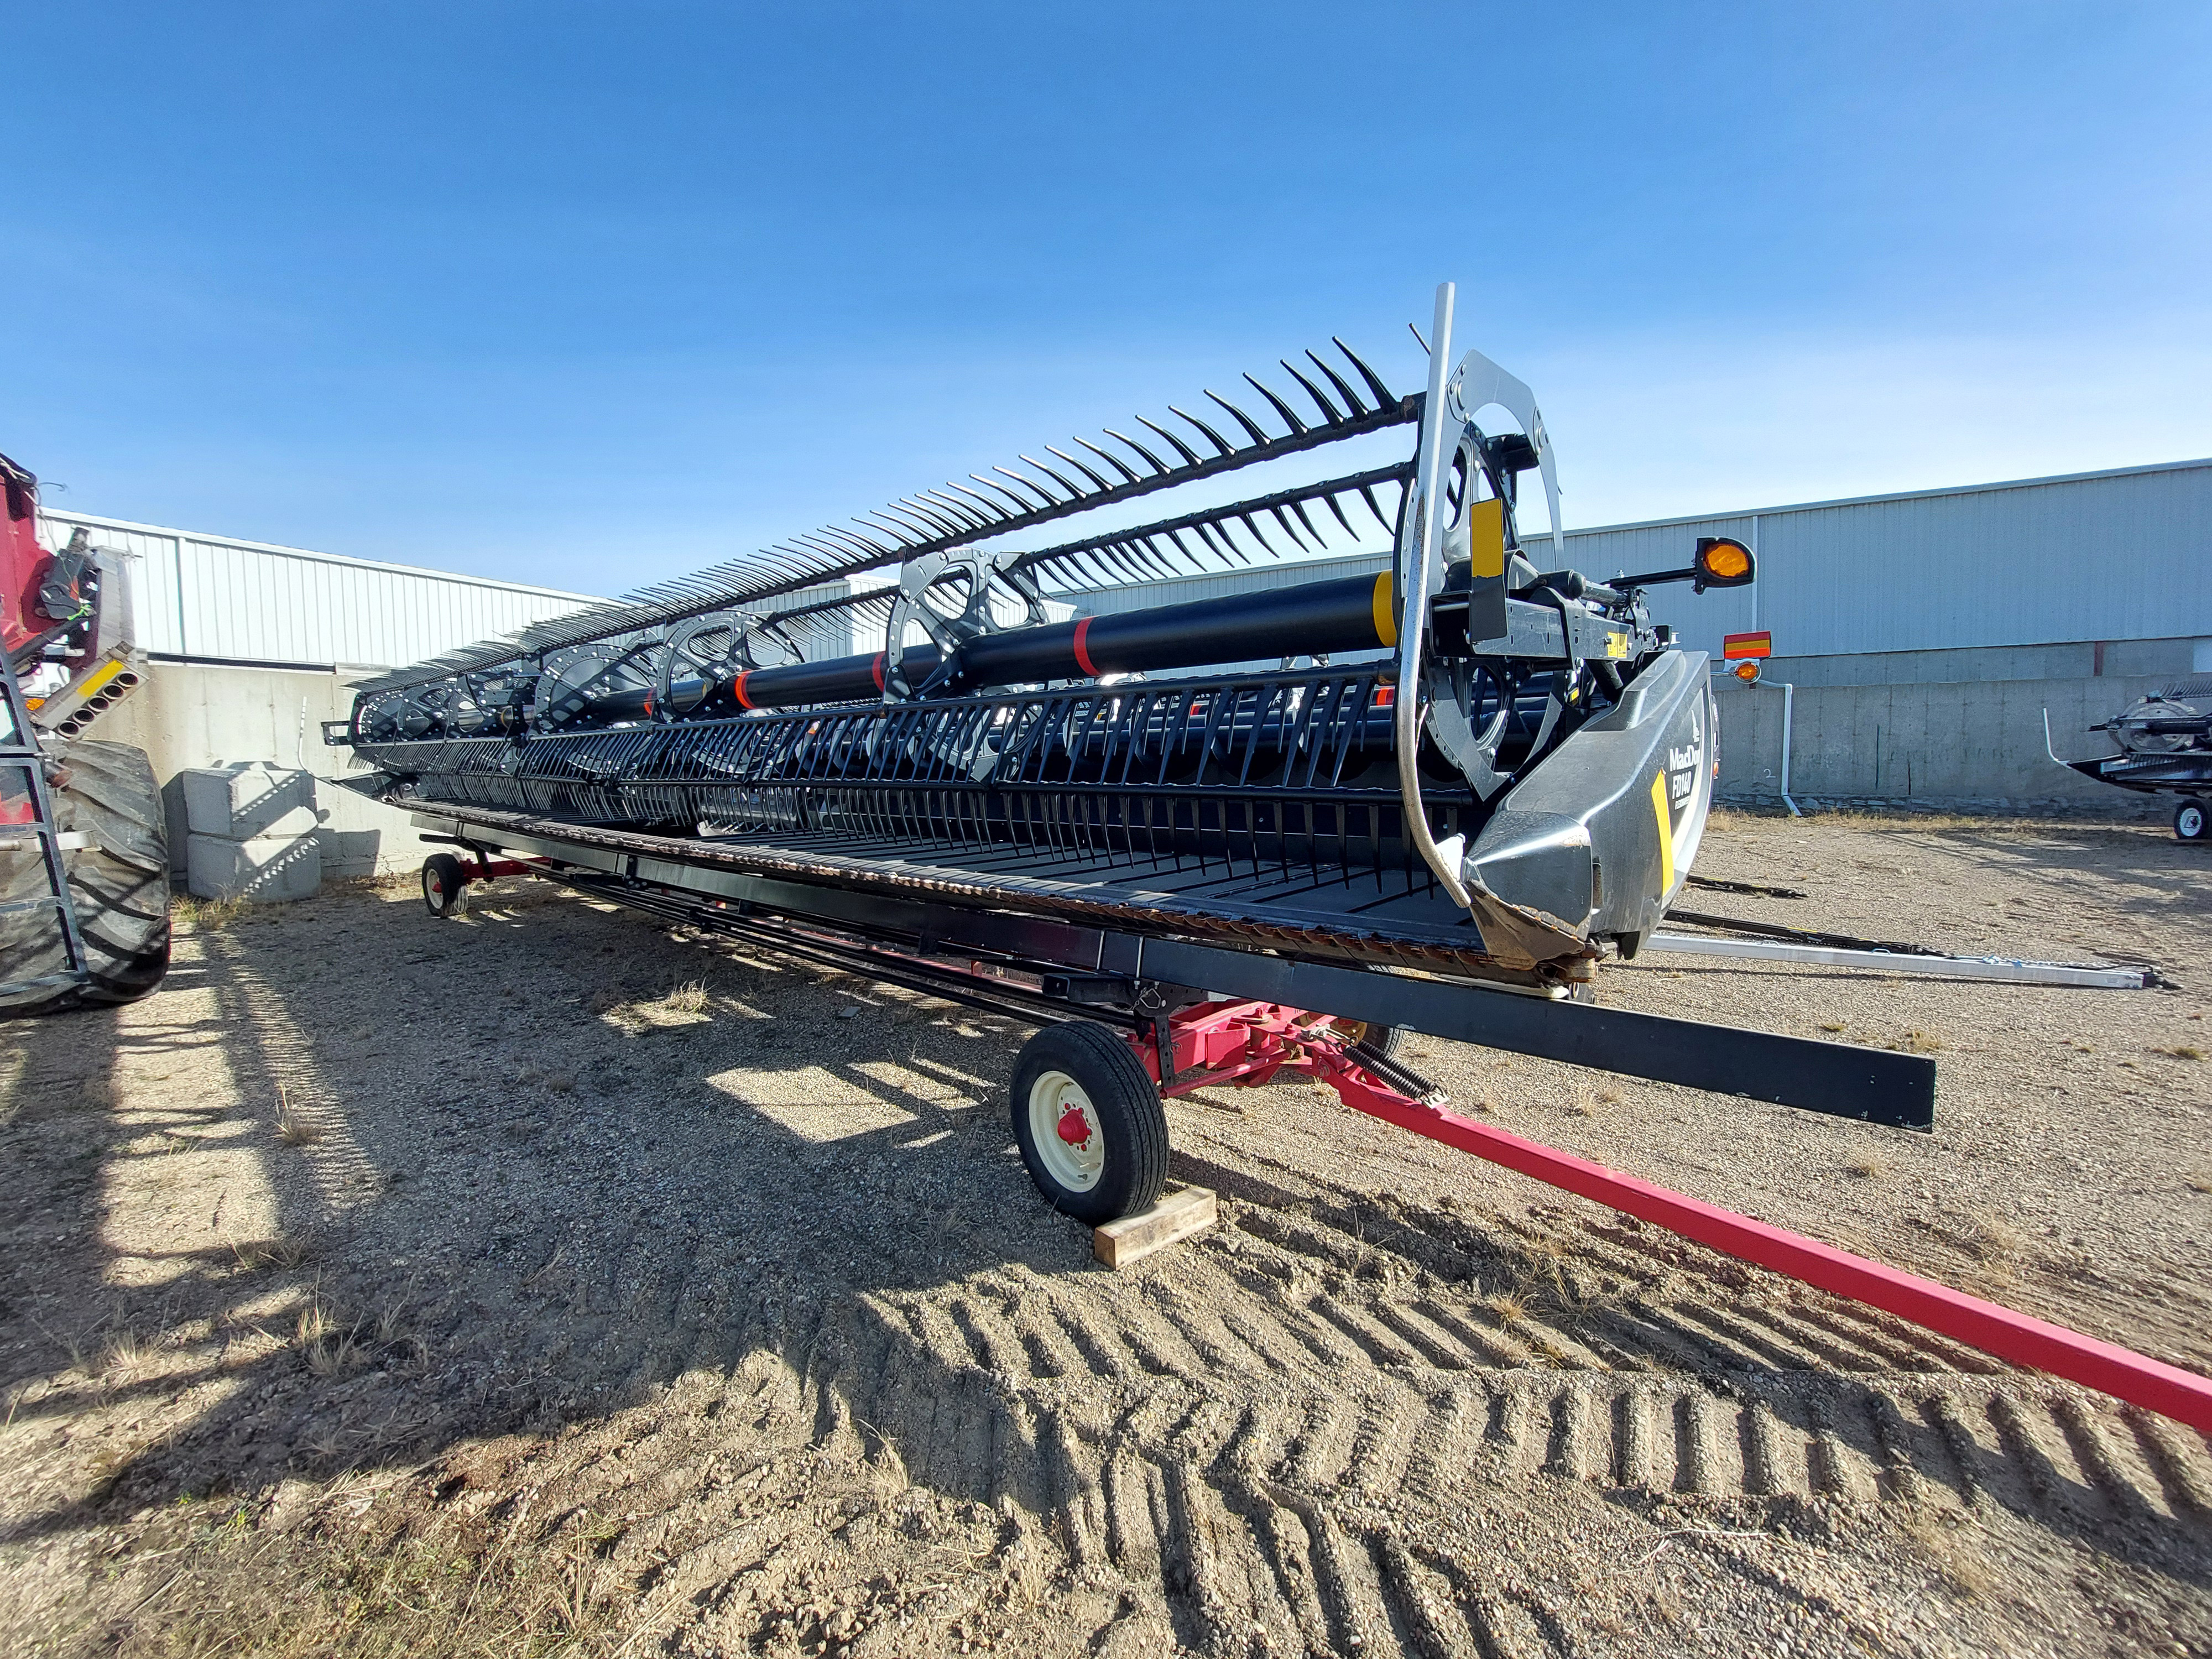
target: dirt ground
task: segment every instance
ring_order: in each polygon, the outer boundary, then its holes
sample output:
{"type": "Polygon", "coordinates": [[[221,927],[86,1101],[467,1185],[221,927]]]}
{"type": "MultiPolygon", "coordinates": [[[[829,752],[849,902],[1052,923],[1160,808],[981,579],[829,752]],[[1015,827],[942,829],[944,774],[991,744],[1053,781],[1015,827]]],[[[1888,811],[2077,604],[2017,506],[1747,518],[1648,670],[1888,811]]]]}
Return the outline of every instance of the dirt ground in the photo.
{"type": "MultiPolygon", "coordinates": [[[[16,1654],[1136,1655],[2212,1654],[2212,1455],[2203,1437],[1760,1273],[1345,1109],[1310,1086],[1219,1091],[1171,1105],[1178,1177],[1221,1192],[1219,1230],[1118,1274],[1091,1264],[1088,1233],[1045,1208],[1014,1157],[1003,1092],[1024,1030],[853,980],[777,967],[527,881],[507,880],[459,921],[433,921],[408,887],[360,887],[187,926],[166,988],[142,1003],[0,1031],[0,1223],[8,1245],[0,1316],[0,1647],[16,1654]]],[[[1653,955],[1602,974],[1605,1001],[1935,1054],[1942,1068],[1936,1133],[1889,1132],[1419,1038],[1412,1061],[1498,1124],[2196,1367],[2212,1370],[2212,865],[2153,828],[1737,817],[1716,822],[1698,874],[1804,887],[1806,902],[1698,892],[1694,908],[2014,955],[2152,961],[2182,988],[2125,994],[1883,978],[1653,955]]]]}

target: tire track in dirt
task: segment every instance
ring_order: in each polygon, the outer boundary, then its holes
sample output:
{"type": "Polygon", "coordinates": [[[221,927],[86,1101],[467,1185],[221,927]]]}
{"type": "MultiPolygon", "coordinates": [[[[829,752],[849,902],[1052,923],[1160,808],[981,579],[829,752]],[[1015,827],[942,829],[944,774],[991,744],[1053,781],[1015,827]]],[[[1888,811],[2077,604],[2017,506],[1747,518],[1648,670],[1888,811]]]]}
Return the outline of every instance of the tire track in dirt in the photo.
{"type": "MultiPolygon", "coordinates": [[[[1277,1648],[1479,1655],[1577,1651],[1574,1613],[1406,1542],[1476,1485],[1510,1491],[1563,1482],[1644,1499],[2002,1511],[2069,1533],[2126,1522],[2203,1532],[2212,1517],[2212,1459],[2201,1440],[2137,1413],[2121,1412],[1860,1309],[1843,1308],[1606,1227],[1470,1252],[1455,1217],[1433,1232],[1404,1215],[1391,1235],[1337,1224],[1325,1205],[1301,1213],[1237,1205],[1223,1231],[1130,1297],[1125,1279],[1079,1274],[1048,1283],[991,1282],[988,1297],[926,1291],[906,1310],[934,1361],[983,1375],[1023,1407],[1049,1474],[1027,1484],[1051,1509],[1042,1523],[1078,1561],[1158,1593],[1186,1646],[1242,1652],[1258,1632],[1277,1648]],[[1062,1400],[1072,1387],[1138,1396],[1111,1419],[1062,1400]]],[[[988,1488],[972,1453],[932,1448],[929,1479],[962,1492],[988,1488]]]]}
{"type": "MultiPolygon", "coordinates": [[[[914,1609],[911,1584],[872,1601],[854,1586],[868,1555],[866,1516],[895,1516],[907,1549],[937,1527],[968,1553],[931,1616],[994,1621],[1008,1586],[1050,1559],[1095,1591],[1088,1641],[1106,1652],[1122,1626],[1150,1618],[1190,1651],[1566,1656],[1603,1649],[1576,1604],[1461,1542],[1470,1509],[1543,1491],[1579,1491],[1639,1507],[1690,1503],[1751,1524],[1817,1504],[1838,1511],[2004,1516],[2077,1539],[2118,1527],[2212,1536],[2212,1457],[2201,1438],[1899,1326],[1606,1224],[1549,1231],[1452,1215],[1376,1215],[1351,1200],[1291,1210],[1232,1203],[1221,1231],[1141,1277],[1000,1267],[934,1286],[881,1291],[814,1309],[757,1289],[745,1339],[761,1345],[729,1377],[716,1413],[774,1446],[748,1473],[677,1464],[693,1454],[680,1426],[660,1450],[612,1437],[568,1480],[640,1520],[613,1548],[678,1650],[708,1650],[720,1631],[889,1632],[914,1609]]],[[[1799,1600],[1816,1596],[1786,1560],[1757,1569],[1799,1600]]]]}

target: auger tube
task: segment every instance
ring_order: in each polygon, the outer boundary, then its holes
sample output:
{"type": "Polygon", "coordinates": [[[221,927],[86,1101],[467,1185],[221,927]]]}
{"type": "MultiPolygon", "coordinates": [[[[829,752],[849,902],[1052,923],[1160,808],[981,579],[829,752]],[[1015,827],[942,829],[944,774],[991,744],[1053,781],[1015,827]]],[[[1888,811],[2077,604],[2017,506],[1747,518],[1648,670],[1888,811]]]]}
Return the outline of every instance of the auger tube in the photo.
{"type": "MultiPolygon", "coordinates": [[[[1395,643],[1389,574],[1386,572],[980,635],[961,647],[953,687],[969,689],[1202,666],[1236,658],[1256,660],[1298,655],[1335,654],[1384,648],[1395,643]]],[[[671,708],[686,713],[723,692],[738,709],[762,709],[869,700],[884,691],[884,653],[875,653],[738,674],[727,682],[678,681],[669,690],[671,708]]],[[[587,698],[579,713],[602,722],[650,718],[658,706],[653,691],[644,688],[587,698]]],[[[942,658],[936,647],[921,643],[906,649],[903,665],[910,679],[933,676],[942,658]]]]}

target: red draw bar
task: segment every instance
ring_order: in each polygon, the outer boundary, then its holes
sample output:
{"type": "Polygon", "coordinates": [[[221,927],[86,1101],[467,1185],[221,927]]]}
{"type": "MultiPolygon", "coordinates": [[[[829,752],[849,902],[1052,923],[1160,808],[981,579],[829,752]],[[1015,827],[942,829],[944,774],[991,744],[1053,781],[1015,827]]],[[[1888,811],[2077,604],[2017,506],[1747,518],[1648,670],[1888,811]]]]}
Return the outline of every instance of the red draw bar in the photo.
{"type": "Polygon", "coordinates": [[[1149,1036],[1130,1039],[1149,1071],[1170,1095],[1218,1083],[1258,1084],[1281,1070],[1297,1071],[1328,1083],[1348,1106],[1804,1284],[1885,1311],[2002,1359],[2082,1384],[2212,1435],[2212,1379],[1686,1195],[1411,1097],[1362,1064],[1346,1034],[1314,1015],[1265,1003],[1207,1003],[1178,1011],[1149,1036]],[[1161,1079],[1163,1059],[1173,1068],[1161,1079]]]}

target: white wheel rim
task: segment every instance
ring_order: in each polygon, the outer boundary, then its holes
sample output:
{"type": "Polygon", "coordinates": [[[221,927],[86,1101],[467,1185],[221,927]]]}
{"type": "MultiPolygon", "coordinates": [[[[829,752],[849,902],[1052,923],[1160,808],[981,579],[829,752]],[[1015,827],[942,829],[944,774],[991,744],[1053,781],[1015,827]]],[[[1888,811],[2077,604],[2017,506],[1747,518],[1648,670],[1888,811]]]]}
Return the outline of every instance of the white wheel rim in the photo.
{"type": "Polygon", "coordinates": [[[2203,827],[2203,811],[2200,809],[2189,807],[2184,809],[2179,818],[2181,832],[2185,837],[2196,838],[2202,834],[2203,827]]]}
{"type": "Polygon", "coordinates": [[[1031,1139],[1040,1161],[1052,1178],[1067,1191],[1084,1192],[1095,1187],[1103,1176],[1106,1155],[1103,1129],[1088,1096],[1072,1077],[1057,1070],[1041,1073],[1031,1085],[1028,1105],[1031,1139]]]}

